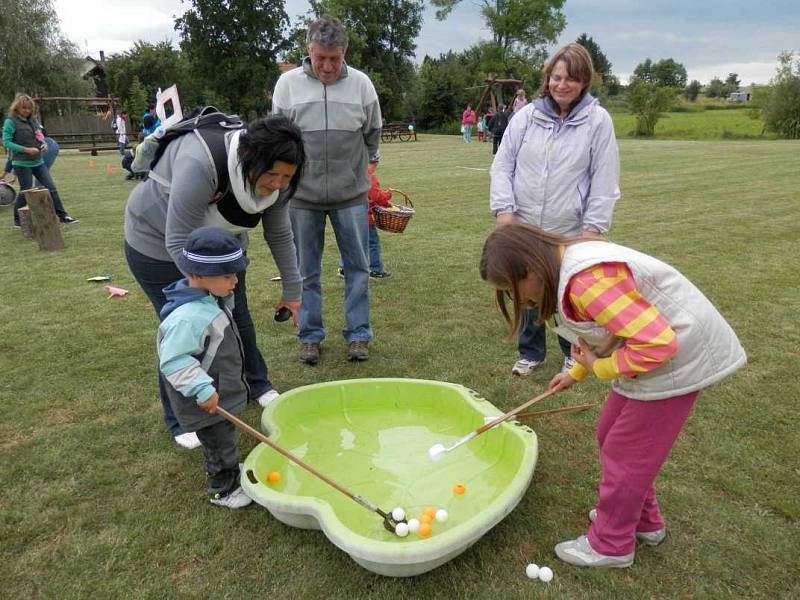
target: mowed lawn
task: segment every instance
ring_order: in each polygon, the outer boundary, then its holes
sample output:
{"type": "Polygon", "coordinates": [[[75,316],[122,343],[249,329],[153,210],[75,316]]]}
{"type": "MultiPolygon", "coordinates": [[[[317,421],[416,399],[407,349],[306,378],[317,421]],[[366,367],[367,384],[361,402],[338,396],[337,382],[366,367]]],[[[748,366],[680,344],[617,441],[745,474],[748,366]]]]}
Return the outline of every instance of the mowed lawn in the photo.
{"type": "MultiPolygon", "coordinates": [[[[611,238],[654,255],[676,266],[704,290],[736,329],[750,357],[747,368],[703,393],[657,484],[668,528],[667,542],[659,548],[639,548],[634,566],[626,570],[583,570],[561,564],[553,554],[554,543],[582,534],[597,491],[598,466],[593,427],[599,411],[551,417],[533,423],[540,443],[539,462],[530,488],[516,510],[464,554],[426,575],[408,579],[386,579],[363,570],[319,532],[284,527],[259,506],[233,512],[206,504],[200,451],[179,450],[163,430],[155,376],[155,314],[129,273],[122,254],[122,213],[132,183],[123,181],[116,154],[100,155],[89,169],[87,155],[63,155],[53,171],[68,210],[82,222],[65,230],[67,249],[47,254],[11,228],[11,209],[0,211],[0,440],[2,596],[9,598],[741,598],[800,597],[797,562],[800,545],[800,439],[797,419],[800,297],[797,285],[800,143],[773,141],[700,142],[620,140],[623,197],[617,208],[611,238]],[[523,571],[528,561],[552,566],[556,577],[549,585],[527,580],[523,571]],[[101,285],[85,282],[95,275],[113,275],[113,284],[131,290],[128,297],[108,299],[101,285]]],[[[376,334],[368,363],[350,364],[341,335],[343,282],[335,274],[336,251],[331,244],[325,256],[325,316],[328,332],[323,362],[313,369],[300,364],[292,325],[271,319],[281,286],[268,280],[277,272],[259,235],[252,236],[249,299],[273,381],[282,390],[322,381],[360,377],[414,377],[455,382],[471,388],[506,410],[541,392],[561,363],[552,339],[547,364],[526,380],[509,375],[516,352],[477,268],[482,243],[493,225],[487,209],[490,144],[463,145],[458,137],[420,136],[419,142],[384,144],[380,172],[383,184],[409,192],[418,211],[403,235],[383,234],[384,260],[395,276],[372,284],[372,322],[376,334]]],[[[606,387],[593,380],[545,403],[551,408],[603,399],[606,387]]],[[[249,406],[243,418],[257,424],[259,407],[249,406]]],[[[245,454],[255,444],[242,437],[245,454]]]]}

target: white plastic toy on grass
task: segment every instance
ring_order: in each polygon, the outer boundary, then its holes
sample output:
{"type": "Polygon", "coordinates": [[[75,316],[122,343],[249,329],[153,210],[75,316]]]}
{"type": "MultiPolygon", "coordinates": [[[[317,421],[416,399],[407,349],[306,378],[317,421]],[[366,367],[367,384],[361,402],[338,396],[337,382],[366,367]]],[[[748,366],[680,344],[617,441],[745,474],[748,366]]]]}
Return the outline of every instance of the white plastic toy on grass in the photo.
{"type": "Polygon", "coordinates": [[[538,565],[531,563],[526,566],[525,572],[527,577],[533,580],[537,579],[539,575],[540,570],[538,565]]]}
{"type": "Polygon", "coordinates": [[[542,566],[539,570],[538,576],[539,580],[545,583],[549,583],[553,579],[554,575],[553,571],[548,566],[542,566]]]}

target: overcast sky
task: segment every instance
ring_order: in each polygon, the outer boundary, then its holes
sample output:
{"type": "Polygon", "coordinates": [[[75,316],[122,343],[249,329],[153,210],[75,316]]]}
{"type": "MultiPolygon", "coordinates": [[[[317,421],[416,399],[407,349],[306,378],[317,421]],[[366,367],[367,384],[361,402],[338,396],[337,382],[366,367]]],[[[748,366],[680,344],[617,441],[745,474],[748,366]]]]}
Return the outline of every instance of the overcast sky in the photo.
{"type": "MultiPolygon", "coordinates": [[[[686,66],[689,78],[706,83],[716,75],[723,79],[731,72],[737,73],[743,84],[767,83],[775,71],[778,53],[784,50],[800,51],[800,0],[567,0],[564,9],[568,24],[555,48],[574,40],[585,31],[597,42],[612,64],[612,71],[625,83],[636,65],[646,58],[657,60],[670,57],[686,66]]],[[[101,48],[107,55],[129,49],[135,40],[159,41],[177,38],[172,19],[186,9],[179,0],[103,0],[101,9],[87,10],[85,0],[55,0],[54,5],[61,21],[62,31],[83,50],[96,57],[101,48]]],[[[445,22],[436,21],[433,10],[427,9],[420,37],[417,41],[417,61],[427,55],[436,56],[451,49],[460,50],[490,36],[483,26],[478,0],[464,0],[445,22]]],[[[292,19],[308,10],[307,0],[286,0],[286,11],[292,19]]]]}

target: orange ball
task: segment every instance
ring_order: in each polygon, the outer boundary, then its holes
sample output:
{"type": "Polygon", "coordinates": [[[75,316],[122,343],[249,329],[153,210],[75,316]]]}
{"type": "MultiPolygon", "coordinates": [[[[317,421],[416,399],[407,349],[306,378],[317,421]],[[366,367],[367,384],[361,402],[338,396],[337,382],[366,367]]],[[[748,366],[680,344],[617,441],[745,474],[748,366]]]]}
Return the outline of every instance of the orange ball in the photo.
{"type": "Polygon", "coordinates": [[[267,479],[270,484],[275,484],[279,482],[281,478],[281,474],[276,471],[273,471],[268,474],[267,479]]]}
{"type": "Polygon", "coordinates": [[[434,517],[427,513],[428,512],[423,512],[420,516],[419,520],[421,524],[424,523],[431,524],[434,518],[434,517]]]}
{"type": "Polygon", "coordinates": [[[462,483],[458,483],[454,486],[453,491],[455,495],[464,495],[466,492],[466,486],[462,483]]]}
{"type": "Polygon", "coordinates": [[[436,509],[432,507],[426,507],[422,512],[423,515],[427,515],[432,519],[435,517],[436,509]]]}
{"type": "Polygon", "coordinates": [[[419,528],[418,532],[421,537],[426,538],[430,536],[432,532],[432,525],[428,522],[421,522],[419,528]]]}

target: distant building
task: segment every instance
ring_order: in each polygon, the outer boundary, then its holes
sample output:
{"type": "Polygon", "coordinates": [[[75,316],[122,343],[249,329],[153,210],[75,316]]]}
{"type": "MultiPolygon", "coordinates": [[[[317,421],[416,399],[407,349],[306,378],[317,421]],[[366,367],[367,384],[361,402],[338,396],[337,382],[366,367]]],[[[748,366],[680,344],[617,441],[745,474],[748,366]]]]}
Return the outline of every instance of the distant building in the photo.
{"type": "Polygon", "coordinates": [[[739,103],[749,102],[752,98],[752,93],[748,92],[731,92],[726,99],[729,102],[741,102],[739,103]]]}
{"type": "Polygon", "coordinates": [[[100,50],[99,54],[100,58],[98,61],[90,56],[85,56],[82,78],[86,80],[91,80],[95,89],[95,96],[99,98],[105,98],[110,94],[106,80],[106,73],[105,56],[104,51],[100,50]]]}

